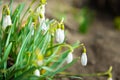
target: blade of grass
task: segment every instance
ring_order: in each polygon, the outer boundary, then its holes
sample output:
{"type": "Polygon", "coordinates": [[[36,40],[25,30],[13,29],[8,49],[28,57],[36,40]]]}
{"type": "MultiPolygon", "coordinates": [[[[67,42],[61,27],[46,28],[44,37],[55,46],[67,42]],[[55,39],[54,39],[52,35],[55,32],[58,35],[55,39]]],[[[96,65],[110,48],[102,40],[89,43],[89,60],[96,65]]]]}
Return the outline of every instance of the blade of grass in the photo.
{"type": "Polygon", "coordinates": [[[4,53],[4,55],[1,62],[0,63],[1,66],[8,58],[8,56],[12,47],[12,43],[10,43],[6,49],[4,53]]]}

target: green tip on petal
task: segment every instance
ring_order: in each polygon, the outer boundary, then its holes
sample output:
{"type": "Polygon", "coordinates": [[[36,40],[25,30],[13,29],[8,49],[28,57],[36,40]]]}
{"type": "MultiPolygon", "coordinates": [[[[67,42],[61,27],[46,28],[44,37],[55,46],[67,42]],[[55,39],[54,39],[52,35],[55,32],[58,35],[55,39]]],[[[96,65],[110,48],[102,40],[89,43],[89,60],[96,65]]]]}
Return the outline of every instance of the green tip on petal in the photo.
{"type": "Polygon", "coordinates": [[[46,4],[46,0],[40,0],[41,5],[42,4],[46,4]]]}
{"type": "Polygon", "coordinates": [[[64,30],[64,24],[61,24],[61,29],[64,30]]]}
{"type": "Polygon", "coordinates": [[[8,5],[4,5],[3,8],[3,14],[8,15],[10,15],[10,11],[8,5]]]}

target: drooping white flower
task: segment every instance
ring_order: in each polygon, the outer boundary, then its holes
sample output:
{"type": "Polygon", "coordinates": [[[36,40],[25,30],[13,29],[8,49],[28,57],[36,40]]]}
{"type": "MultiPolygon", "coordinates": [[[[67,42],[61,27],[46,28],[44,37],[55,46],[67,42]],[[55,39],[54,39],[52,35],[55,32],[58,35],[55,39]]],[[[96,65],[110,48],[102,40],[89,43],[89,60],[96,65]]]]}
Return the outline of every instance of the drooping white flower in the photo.
{"type": "Polygon", "coordinates": [[[67,57],[66,59],[67,63],[71,63],[73,60],[73,56],[72,52],[70,52],[67,57]]]}
{"type": "Polygon", "coordinates": [[[44,23],[42,22],[45,21],[45,5],[42,5],[38,7],[36,11],[39,15],[38,20],[40,24],[44,23]]]}
{"type": "Polygon", "coordinates": [[[2,22],[3,29],[4,31],[7,27],[8,26],[12,25],[12,23],[10,15],[5,15],[3,18],[3,24],[2,22]]]}
{"type": "Polygon", "coordinates": [[[81,64],[84,66],[88,65],[87,64],[87,57],[86,53],[82,53],[81,58],[81,64]]]}
{"type": "Polygon", "coordinates": [[[38,13],[45,14],[45,5],[42,5],[38,7],[36,11],[38,13]]]}
{"type": "Polygon", "coordinates": [[[34,75],[39,76],[40,76],[40,72],[37,68],[34,72],[34,75]]]}
{"type": "Polygon", "coordinates": [[[43,32],[44,35],[47,31],[49,27],[49,25],[48,27],[44,21],[41,26],[41,28],[43,32]]]}
{"type": "Polygon", "coordinates": [[[56,41],[59,43],[63,43],[65,38],[64,31],[65,30],[60,29],[59,27],[56,31],[56,41]]]}
{"type": "Polygon", "coordinates": [[[38,60],[37,63],[38,67],[39,66],[43,65],[43,60],[38,60]]]}

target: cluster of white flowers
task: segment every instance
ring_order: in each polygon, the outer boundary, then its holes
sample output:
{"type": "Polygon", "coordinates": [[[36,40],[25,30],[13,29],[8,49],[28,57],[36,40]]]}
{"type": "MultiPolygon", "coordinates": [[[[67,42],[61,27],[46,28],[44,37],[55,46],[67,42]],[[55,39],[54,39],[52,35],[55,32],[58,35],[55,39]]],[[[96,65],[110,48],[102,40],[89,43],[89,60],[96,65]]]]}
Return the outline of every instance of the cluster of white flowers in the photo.
{"type": "MultiPolygon", "coordinates": [[[[45,4],[41,4],[36,10],[36,11],[39,15],[38,19],[40,24],[41,24],[42,29],[45,33],[48,29],[48,27],[46,26],[45,19],[45,4]]],[[[59,23],[56,30],[55,29],[55,34],[56,42],[60,43],[59,44],[63,43],[65,38],[64,27],[63,23],[59,23]]],[[[85,51],[83,54],[82,52],[81,60],[81,64],[84,66],[88,65],[87,64],[87,56],[85,51]]],[[[67,63],[71,63],[73,60],[73,56],[72,52],[70,52],[67,57],[66,60],[67,63]]],[[[40,61],[38,61],[38,65],[41,65],[43,63],[40,61]]],[[[62,21],[61,20],[61,22],[62,22],[62,21]]]]}
{"type": "MultiPolygon", "coordinates": [[[[81,62],[82,66],[86,66],[87,64],[87,57],[86,53],[82,53],[81,58],[81,62]]],[[[73,56],[72,52],[70,52],[67,57],[66,59],[67,63],[71,63],[73,60],[73,56]]]]}
{"type": "Polygon", "coordinates": [[[39,15],[38,20],[41,26],[44,33],[44,35],[47,31],[49,27],[47,26],[45,22],[46,22],[45,19],[45,4],[40,5],[36,10],[36,13],[39,15]]]}

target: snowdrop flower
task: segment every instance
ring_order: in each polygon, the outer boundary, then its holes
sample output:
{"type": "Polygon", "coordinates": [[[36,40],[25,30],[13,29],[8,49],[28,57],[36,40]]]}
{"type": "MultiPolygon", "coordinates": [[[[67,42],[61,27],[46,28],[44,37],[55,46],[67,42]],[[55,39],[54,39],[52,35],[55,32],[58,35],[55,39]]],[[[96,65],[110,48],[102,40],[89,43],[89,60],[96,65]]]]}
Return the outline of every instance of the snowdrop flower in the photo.
{"type": "Polygon", "coordinates": [[[5,30],[8,26],[12,25],[12,23],[10,15],[5,15],[3,18],[3,24],[2,22],[3,30],[5,30]]]}
{"type": "Polygon", "coordinates": [[[43,60],[38,60],[37,63],[38,67],[39,66],[43,65],[43,60]]]}
{"type": "Polygon", "coordinates": [[[39,77],[40,76],[40,72],[37,68],[34,72],[34,76],[35,75],[39,77]]]}
{"type": "Polygon", "coordinates": [[[49,25],[48,27],[44,21],[41,26],[41,28],[43,32],[44,35],[47,31],[49,27],[49,25]]]}
{"type": "Polygon", "coordinates": [[[81,64],[84,66],[88,65],[87,64],[87,57],[86,53],[82,53],[81,58],[81,64]]]}
{"type": "Polygon", "coordinates": [[[67,63],[71,63],[73,60],[73,56],[72,52],[70,52],[67,57],[66,59],[67,63]]]}
{"type": "Polygon", "coordinates": [[[64,31],[65,30],[60,29],[59,27],[56,31],[56,41],[59,43],[63,43],[65,38],[64,31]]]}
{"type": "Polygon", "coordinates": [[[41,5],[37,8],[36,12],[39,13],[40,13],[44,15],[45,13],[45,5],[41,5]]]}
{"type": "Polygon", "coordinates": [[[42,22],[45,21],[45,5],[42,5],[38,7],[36,11],[39,15],[38,20],[40,24],[44,23],[42,22]]]}

